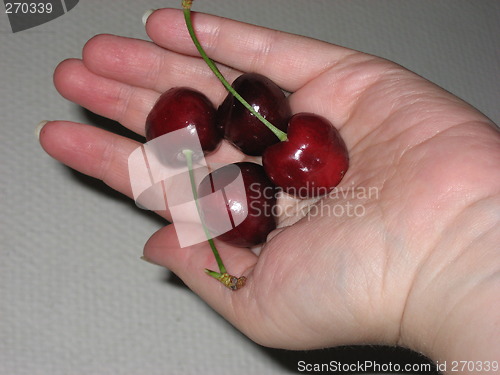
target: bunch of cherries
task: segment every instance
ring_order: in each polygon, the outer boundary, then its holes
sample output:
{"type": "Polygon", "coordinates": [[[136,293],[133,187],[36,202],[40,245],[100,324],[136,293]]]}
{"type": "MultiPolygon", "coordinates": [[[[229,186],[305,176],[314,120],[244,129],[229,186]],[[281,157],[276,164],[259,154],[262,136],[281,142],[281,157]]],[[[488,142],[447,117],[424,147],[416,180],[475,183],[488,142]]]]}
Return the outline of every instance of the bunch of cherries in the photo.
{"type": "MultiPolygon", "coordinates": [[[[262,165],[249,162],[242,162],[220,168],[207,175],[196,188],[192,178],[194,199],[204,197],[221,190],[235,180],[238,171],[241,175],[245,188],[241,195],[228,197],[223,207],[210,203],[210,199],[200,200],[199,214],[208,231],[218,225],[210,219],[230,216],[232,220],[243,216],[243,220],[229,231],[218,236],[220,240],[239,247],[250,247],[264,242],[268,234],[276,228],[275,210],[276,196],[279,190],[298,198],[310,198],[327,194],[341,181],[349,166],[348,152],[345,144],[336,128],[326,118],[310,113],[298,113],[293,115],[285,94],[277,85],[265,76],[254,73],[247,73],[240,76],[230,86],[205,53],[194,33],[190,16],[191,1],[183,0],[183,6],[186,23],[194,43],[204,59],[229,92],[222,104],[216,109],[211,101],[202,93],[186,87],[175,87],[162,94],[146,118],[146,141],[183,128],[196,129],[192,136],[198,137],[203,153],[207,155],[217,150],[222,140],[226,139],[245,154],[253,156],[262,156],[262,165]]],[[[240,289],[245,283],[245,277],[235,277],[228,274],[211,238],[207,236],[219,266],[219,272],[209,270],[205,271],[232,290],[240,289]]],[[[183,158],[191,169],[193,156],[190,150],[185,150],[179,145],[179,159],[183,158]]]]}

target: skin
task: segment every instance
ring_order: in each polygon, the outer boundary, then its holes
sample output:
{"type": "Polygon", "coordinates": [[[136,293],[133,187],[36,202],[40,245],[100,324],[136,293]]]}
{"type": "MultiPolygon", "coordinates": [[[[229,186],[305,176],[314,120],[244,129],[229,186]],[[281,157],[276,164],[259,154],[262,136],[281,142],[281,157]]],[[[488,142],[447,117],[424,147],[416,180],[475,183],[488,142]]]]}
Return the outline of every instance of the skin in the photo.
{"type": "MultiPolygon", "coordinates": [[[[192,18],[199,38],[210,57],[219,63],[222,72],[230,82],[243,72],[256,72],[266,75],[291,94],[292,112],[312,112],[324,116],[339,128],[350,152],[351,166],[339,188],[352,194],[320,200],[298,202],[290,198],[280,198],[280,228],[272,233],[258,255],[248,250],[216,243],[230,273],[248,276],[247,286],[233,293],[201,271],[217,267],[207,243],[180,249],[173,226],[166,226],[151,237],[143,252],[148,259],[175,272],[191,289],[251,339],[265,346],[293,349],[310,349],[348,344],[369,343],[407,346],[436,360],[499,360],[500,346],[500,246],[500,134],[493,124],[474,108],[422,78],[389,61],[327,43],[198,13],[192,18]],[[324,211],[340,205],[345,209],[361,204],[364,215],[330,215],[324,211]],[[306,207],[323,213],[303,218],[306,207]],[[356,194],[371,187],[378,191],[370,196],[356,194]]],[[[57,67],[54,77],[55,87],[64,97],[143,135],[146,116],[161,93],[175,86],[190,86],[206,94],[218,106],[227,93],[202,61],[189,38],[180,10],[163,9],[152,13],[145,26],[152,42],[107,35],[94,36],[84,47],[82,60],[68,59],[57,67]]],[[[126,157],[140,144],[134,141],[90,126],[64,121],[51,121],[40,131],[40,143],[50,155],[78,171],[100,179],[119,192],[131,196],[126,157]]],[[[225,142],[211,160],[230,162],[250,160],[225,142]]],[[[166,218],[169,212],[158,212],[166,218]]]]}

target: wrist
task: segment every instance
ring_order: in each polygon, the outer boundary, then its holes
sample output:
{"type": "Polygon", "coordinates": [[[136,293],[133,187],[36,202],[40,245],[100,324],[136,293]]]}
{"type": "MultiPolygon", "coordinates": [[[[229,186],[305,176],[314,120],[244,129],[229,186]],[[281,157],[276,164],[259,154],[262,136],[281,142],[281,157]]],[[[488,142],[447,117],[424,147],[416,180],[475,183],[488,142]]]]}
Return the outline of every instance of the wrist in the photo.
{"type": "Polygon", "coordinates": [[[445,374],[456,372],[454,370],[469,374],[500,374],[500,356],[500,304],[499,300],[500,280],[497,273],[496,281],[494,277],[470,291],[475,295],[471,298],[467,298],[457,303],[453,313],[449,314],[443,326],[437,329],[432,349],[428,355],[438,364],[443,362],[447,365],[441,368],[445,374]],[[492,369],[487,369],[489,363],[492,369]],[[466,363],[466,368],[461,367],[466,363]]]}
{"type": "Polygon", "coordinates": [[[454,221],[453,226],[441,240],[421,267],[408,299],[401,326],[400,343],[427,356],[443,367],[438,369],[444,373],[491,374],[500,373],[499,367],[492,367],[487,372],[483,367],[494,362],[500,364],[500,275],[500,250],[498,246],[500,234],[498,226],[498,205],[493,199],[488,202],[483,201],[473,206],[460,216],[465,219],[454,221]],[[469,368],[461,369],[462,364],[470,362],[469,368]],[[478,216],[474,214],[474,210],[482,213],[478,216]],[[452,370],[452,363],[458,366],[452,370]],[[479,204],[483,207],[475,207],[479,204]]]}

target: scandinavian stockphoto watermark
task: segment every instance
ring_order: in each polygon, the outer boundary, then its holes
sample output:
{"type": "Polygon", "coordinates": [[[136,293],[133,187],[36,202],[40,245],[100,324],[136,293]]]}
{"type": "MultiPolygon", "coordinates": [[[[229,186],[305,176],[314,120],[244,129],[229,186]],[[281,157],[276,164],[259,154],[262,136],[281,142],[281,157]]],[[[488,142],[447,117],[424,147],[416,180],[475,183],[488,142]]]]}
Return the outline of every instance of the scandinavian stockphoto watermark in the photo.
{"type": "Polygon", "coordinates": [[[71,10],[78,4],[79,0],[53,0],[49,1],[45,0],[33,1],[16,1],[4,0],[5,9],[5,13],[8,17],[11,28],[13,33],[19,32],[25,30],[35,27],[53,20],[63,15],[71,10]]]}
{"type": "Polygon", "coordinates": [[[313,203],[300,200],[288,199],[286,204],[270,204],[274,198],[278,199],[286,193],[272,188],[263,188],[258,183],[245,187],[241,171],[237,165],[216,164],[212,160],[209,164],[203,153],[195,127],[187,127],[165,134],[142,145],[132,152],[128,159],[129,174],[133,197],[138,207],[149,210],[169,213],[181,247],[194,245],[228,232],[245,220],[248,215],[283,217],[305,217],[309,220],[316,216],[341,217],[361,217],[366,215],[365,201],[378,199],[379,192],[377,188],[336,188],[326,191],[322,198],[313,203]],[[212,193],[201,197],[197,196],[196,186],[211,172],[222,166],[233,169],[224,175],[231,175],[229,182],[219,183],[212,181],[212,193]],[[230,204],[241,204],[249,201],[245,207],[239,207],[237,216],[231,214],[232,210],[226,208],[230,204]],[[212,207],[210,211],[203,211],[199,207],[212,207]],[[185,155],[189,149],[189,161],[185,155]],[[213,186],[225,186],[219,190],[213,186]],[[205,223],[212,223],[209,229],[205,223]]]}
{"type": "MultiPolygon", "coordinates": [[[[271,188],[261,189],[257,184],[250,184],[249,189],[250,206],[252,209],[251,215],[259,216],[263,215],[286,216],[306,216],[308,220],[314,217],[320,216],[335,217],[362,217],[366,215],[366,207],[364,202],[379,199],[379,191],[378,187],[336,187],[332,189],[324,189],[323,194],[317,194],[322,197],[313,204],[303,205],[300,200],[292,201],[287,204],[271,206],[268,202],[269,198],[276,197],[275,190],[271,188]],[[266,199],[258,199],[262,197],[266,199]]],[[[288,194],[303,199],[306,197],[299,192],[295,193],[289,189],[288,194]]],[[[309,187],[307,186],[301,188],[303,192],[308,191],[309,187]]],[[[278,195],[283,193],[278,192],[278,195]]]]}

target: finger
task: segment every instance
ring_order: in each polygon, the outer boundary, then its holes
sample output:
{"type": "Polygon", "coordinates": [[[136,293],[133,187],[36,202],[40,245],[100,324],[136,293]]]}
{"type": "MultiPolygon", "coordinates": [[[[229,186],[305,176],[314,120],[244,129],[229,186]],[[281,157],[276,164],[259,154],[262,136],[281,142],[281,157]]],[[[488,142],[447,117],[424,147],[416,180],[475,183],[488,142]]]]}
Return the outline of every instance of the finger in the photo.
{"type": "MultiPolygon", "coordinates": [[[[358,53],[352,50],[316,40],[222,18],[200,13],[193,13],[192,18],[196,34],[207,53],[211,58],[223,64],[239,70],[264,74],[288,91],[295,91],[309,81],[334,65],[347,56],[358,53]],[[315,59],[310,59],[313,54],[315,59]]],[[[153,13],[147,20],[146,29],[149,36],[157,44],[169,50],[198,57],[198,53],[188,33],[181,10],[167,9],[161,9],[153,13]]]]}
{"type": "Polygon", "coordinates": [[[69,59],[59,64],[54,73],[54,83],[56,88],[62,96],[100,115],[119,122],[131,130],[144,136],[145,130],[144,126],[147,115],[160,95],[155,91],[134,86],[94,74],[85,67],[81,60],[69,59]]]}
{"type": "MultiPolygon", "coordinates": [[[[154,90],[161,93],[174,86],[187,86],[205,93],[215,103],[220,103],[227,92],[222,85],[201,58],[188,56],[169,51],[153,43],[140,40],[104,34],[96,36],[88,41],[83,50],[83,63],[94,74],[133,86],[154,90]]],[[[231,80],[241,73],[222,68],[224,76],[231,80]]]]}
{"type": "MultiPolygon", "coordinates": [[[[153,90],[142,88],[97,75],[87,69],[80,59],[68,59],[59,64],[54,74],[55,86],[64,97],[98,114],[119,122],[131,130],[141,135],[145,135],[145,123],[147,115],[153,106],[160,94],[153,90]]],[[[217,163],[224,161],[230,163],[241,161],[255,161],[259,158],[248,157],[224,140],[218,151],[209,156],[217,163]]],[[[219,94],[227,94],[224,90],[219,94]]]]}
{"type": "Polygon", "coordinates": [[[253,289],[251,279],[251,271],[257,260],[257,256],[248,249],[244,248],[238,248],[216,241],[217,248],[229,273],[238,277],[243,275],[248,277],[247,284],[240,290],[232,292],[216,280],[207,275],[203,270],[207,268],[218,272],[217,264],[209,245],[206,241],[197,245],[181,248],[174,225],[170,225],[161,229],[152,236],[145,245],[144,254],[145,258],[156,264],[166,267],[181,278],[185,284],[233,324],[238,324],[245,312],[238,310],[249,304],[243,303],[252,299],[253,289]]]}
{"type": "MultiPolygon", "coordinates": [[[[39,136],[41,145],[48,154],[64,164],[82,173],[101,180],[112,188],[129,197],[134,198],[130,180],[129,165],[129,158],[133,151],[141,147],[141,143],[92,126],[63,121],[53,121],[46,124],[42,129],[39,136]]],[[[211,164],[227,164],[242,161],[250,161],[257,162],[256,158],[248,157],[236,149],[227,142],[223,142],[216,152],[207,157],[207,161],[211,164]]],[[[167,211],[158,209],[157,213],[171,221],[171,214],[167,211]]]]}
{"type": "Polygon", "coordinates": [[[84,174],[101,180],[115,190],[129,197],[133,197],[129,176],[128,165],[128,156],[142,144],[128,138],[120,136],[92,126],[62,121],[53,121],[46,124],[40,131],[40,143],[44,150],[55,159],[72,168],[84,174]]]}

